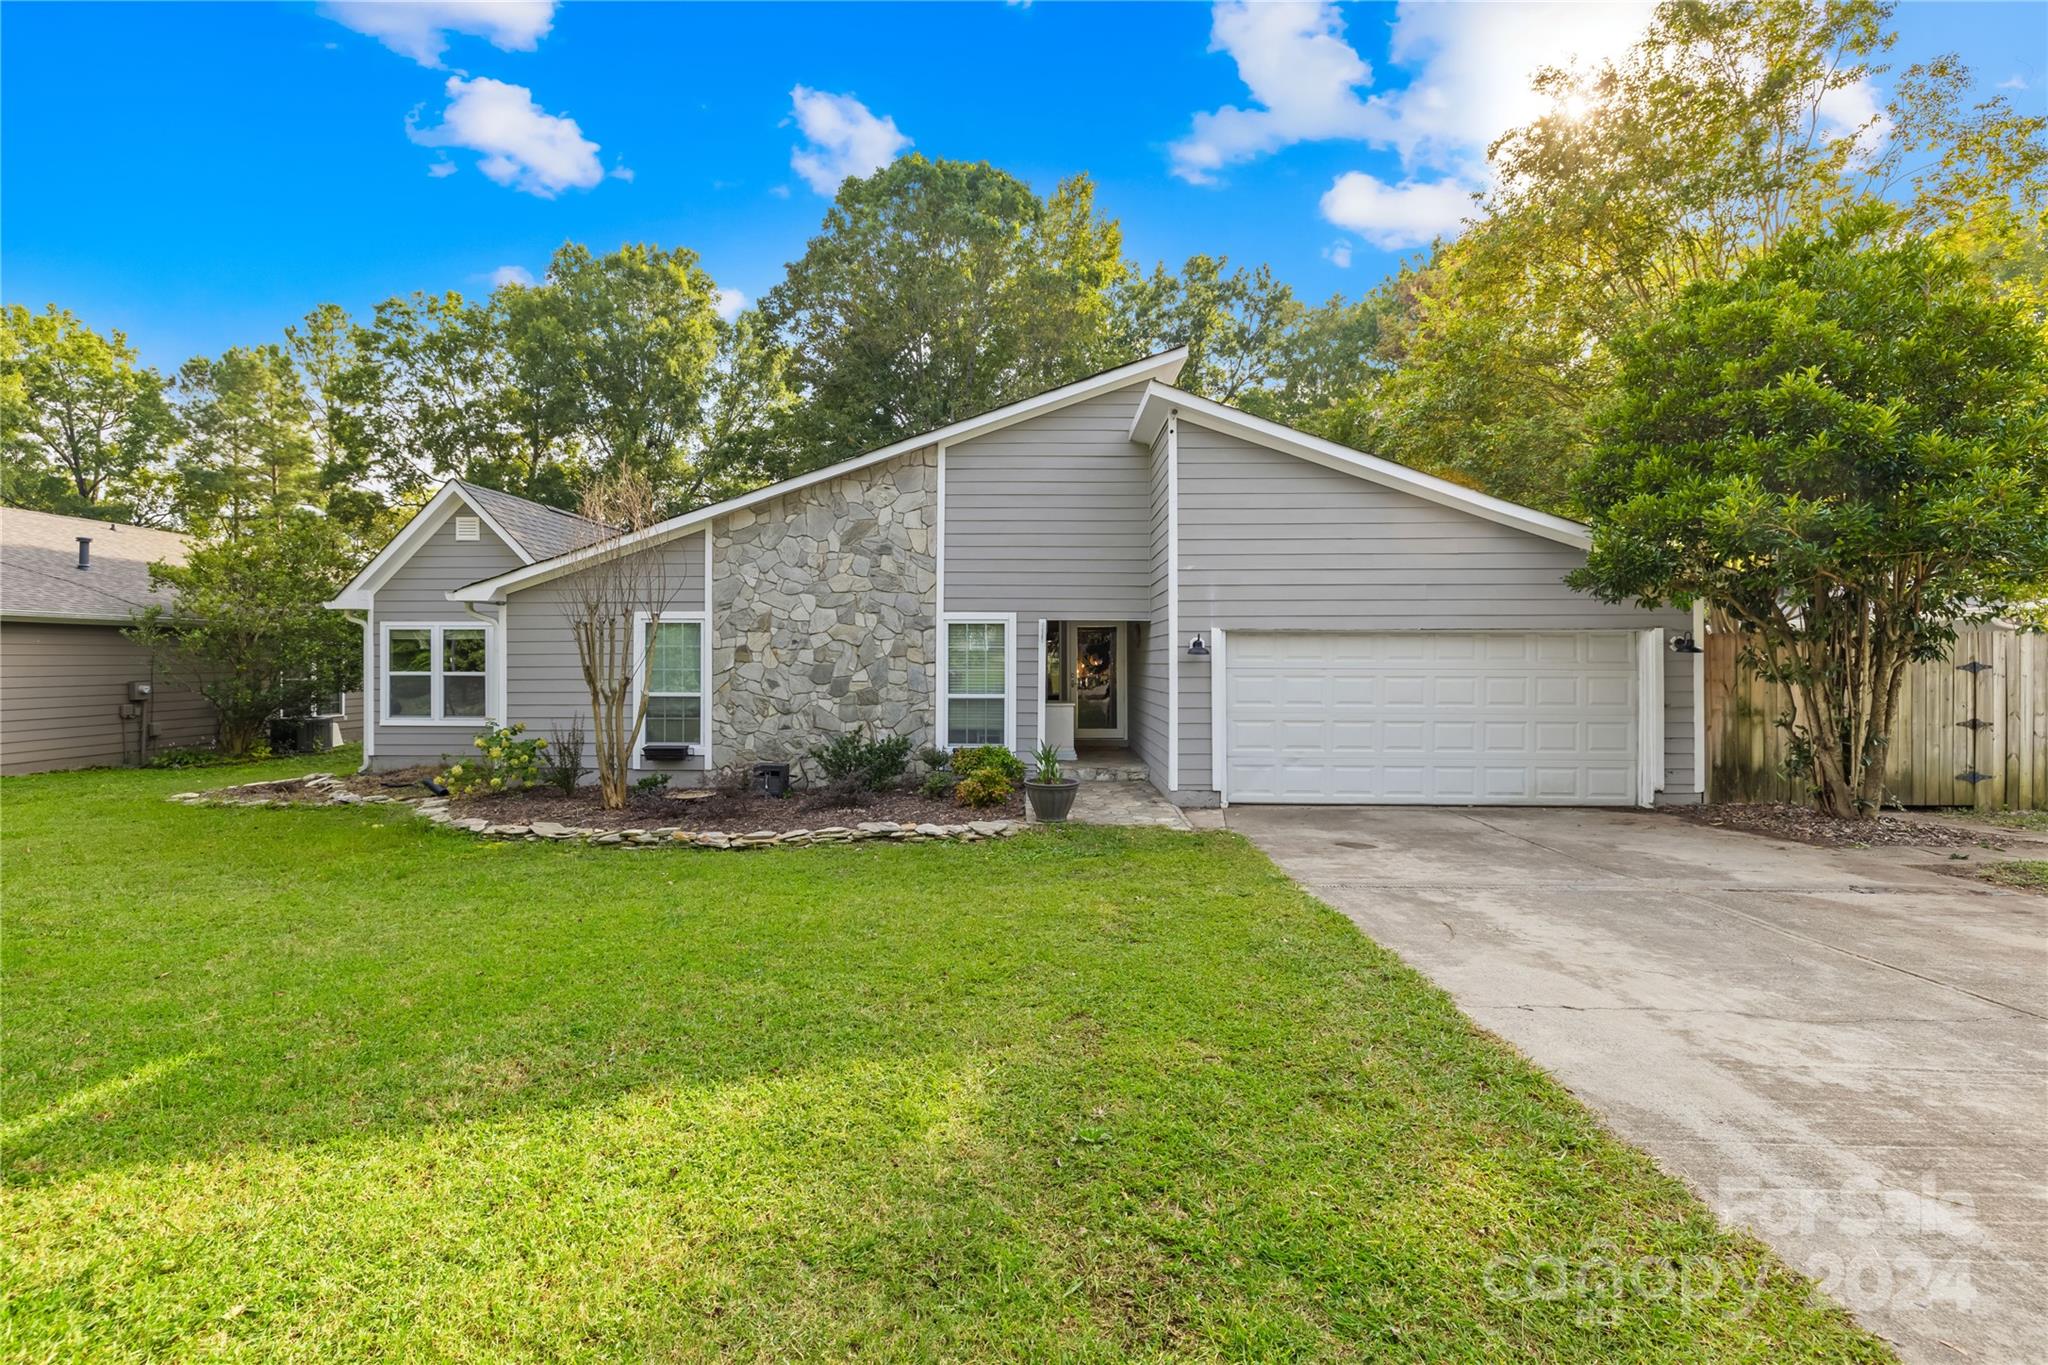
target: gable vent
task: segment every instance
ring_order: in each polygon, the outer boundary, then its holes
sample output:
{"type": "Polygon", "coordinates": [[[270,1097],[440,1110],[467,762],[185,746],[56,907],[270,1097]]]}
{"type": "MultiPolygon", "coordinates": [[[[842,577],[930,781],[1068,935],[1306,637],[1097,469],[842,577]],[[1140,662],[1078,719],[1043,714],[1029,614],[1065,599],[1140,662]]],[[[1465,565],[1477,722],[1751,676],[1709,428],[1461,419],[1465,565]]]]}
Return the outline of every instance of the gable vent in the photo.
{"type": "Polygon", "coordinates": [[[459,542],[480,542],[480,518],[468,516],[458,516],[455,520],[455,539],[459,542]]]}

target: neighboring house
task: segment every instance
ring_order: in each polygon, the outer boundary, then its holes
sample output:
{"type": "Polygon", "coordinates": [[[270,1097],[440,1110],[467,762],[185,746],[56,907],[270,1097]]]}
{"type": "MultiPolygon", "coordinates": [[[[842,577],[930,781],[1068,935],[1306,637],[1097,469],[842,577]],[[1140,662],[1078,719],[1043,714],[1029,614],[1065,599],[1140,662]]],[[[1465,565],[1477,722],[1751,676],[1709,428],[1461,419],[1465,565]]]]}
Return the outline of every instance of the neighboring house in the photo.
{"type": "MultiPolygon", "coordinates": [[[[648,726],[633,746],[636,768],[694,782],[723,764],[796,759],[848,728],[957,745],[1000,743],[1027,754],[1040,740],[1123,750],[1170,799],[1191,807],[1221,802],[1623,804],[1698,800],[1698,656],[1667,651],[1691,617],[1598,602],[1562,585],[1587,548],[1586,529],[1173,389],[1186,352],[1174,350],[653,526],[630,537],[635,548],[661,556],[678,588],[658,619],[638,623],[653,653],[648,726]]],[[[536,734],[590,721],[564,606],[601,548],[581,543],[597,531],[503,494],[448,484],[331,605],[366,619],[367,764],[390,769],[463,751],[485,717],[525,723],[536,734]]]]}
{"type": "MultiPolygon", "coordinates": [[[[141,762],[164,746],[211,745],[217,736],[213,708],[201,695],[170,685],[159,674],[149,651],[121,633],[137,610],[170,603],[168,594],[152,591],[147,567],[153,562],[183,563],[186,539],[177,533],[14,508],[0,509],[0,774],[141,762]]],[[[348,694],[328,706],[347,740],[361,735],[361,694],[348,694]]]]}

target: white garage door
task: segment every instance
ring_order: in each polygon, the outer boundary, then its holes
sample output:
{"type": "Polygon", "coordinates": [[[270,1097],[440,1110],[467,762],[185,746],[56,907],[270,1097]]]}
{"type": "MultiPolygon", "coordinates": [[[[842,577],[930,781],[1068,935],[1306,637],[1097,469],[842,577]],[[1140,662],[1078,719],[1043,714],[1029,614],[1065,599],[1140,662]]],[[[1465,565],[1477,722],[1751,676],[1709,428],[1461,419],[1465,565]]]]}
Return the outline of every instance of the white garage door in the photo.
{"type": "Polygon", "coordinates": [[[1471,804],[1632,804],[1637,786],[1637,646],[1632,632],[1229,633],[1226,654],[1227,781],[1231,802],[1471,804]]]}

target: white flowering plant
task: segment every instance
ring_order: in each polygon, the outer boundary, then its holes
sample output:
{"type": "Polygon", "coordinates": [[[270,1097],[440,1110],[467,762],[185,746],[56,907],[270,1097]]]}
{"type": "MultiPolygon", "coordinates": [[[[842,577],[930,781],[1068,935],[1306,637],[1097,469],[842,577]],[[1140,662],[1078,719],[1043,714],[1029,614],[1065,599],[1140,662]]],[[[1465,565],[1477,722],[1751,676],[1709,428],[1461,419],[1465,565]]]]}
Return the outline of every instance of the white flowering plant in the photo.
{"type": "Polygon", "coordinates": [[[519,790],[539,780],[544,752],[549,744],[545,738],[522,738],[525,728],[522,723],[504,727],[490,721],[472,742],[476,755],[453,761],[439,779],[453,797],[464,798],[519,790]]]}

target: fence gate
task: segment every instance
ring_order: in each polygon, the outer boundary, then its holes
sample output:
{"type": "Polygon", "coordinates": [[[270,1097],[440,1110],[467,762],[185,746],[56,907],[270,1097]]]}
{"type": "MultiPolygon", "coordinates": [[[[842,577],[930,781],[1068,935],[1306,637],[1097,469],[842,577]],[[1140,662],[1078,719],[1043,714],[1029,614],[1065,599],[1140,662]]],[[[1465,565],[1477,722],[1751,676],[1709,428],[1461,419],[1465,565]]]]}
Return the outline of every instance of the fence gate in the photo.
{"type": "MultiPolygon", "coordinates": [[[[1909,806],[2048,809],[2048,635],[2022,635],[2009,627],[1986,623],[1961,629],[1949,660],[1911,665],[1904,681],[1886,765],[1886,800],[1909,806]]],[[[1805,787],[1782,776],[1788,738],[1776,719],[1792,710],[1790,689],[1765,683],[1736,661],[1741,639],[1726,620],[1714,612],[1705,644],[1710,801],[1804,801],[1805,787]]]]}

